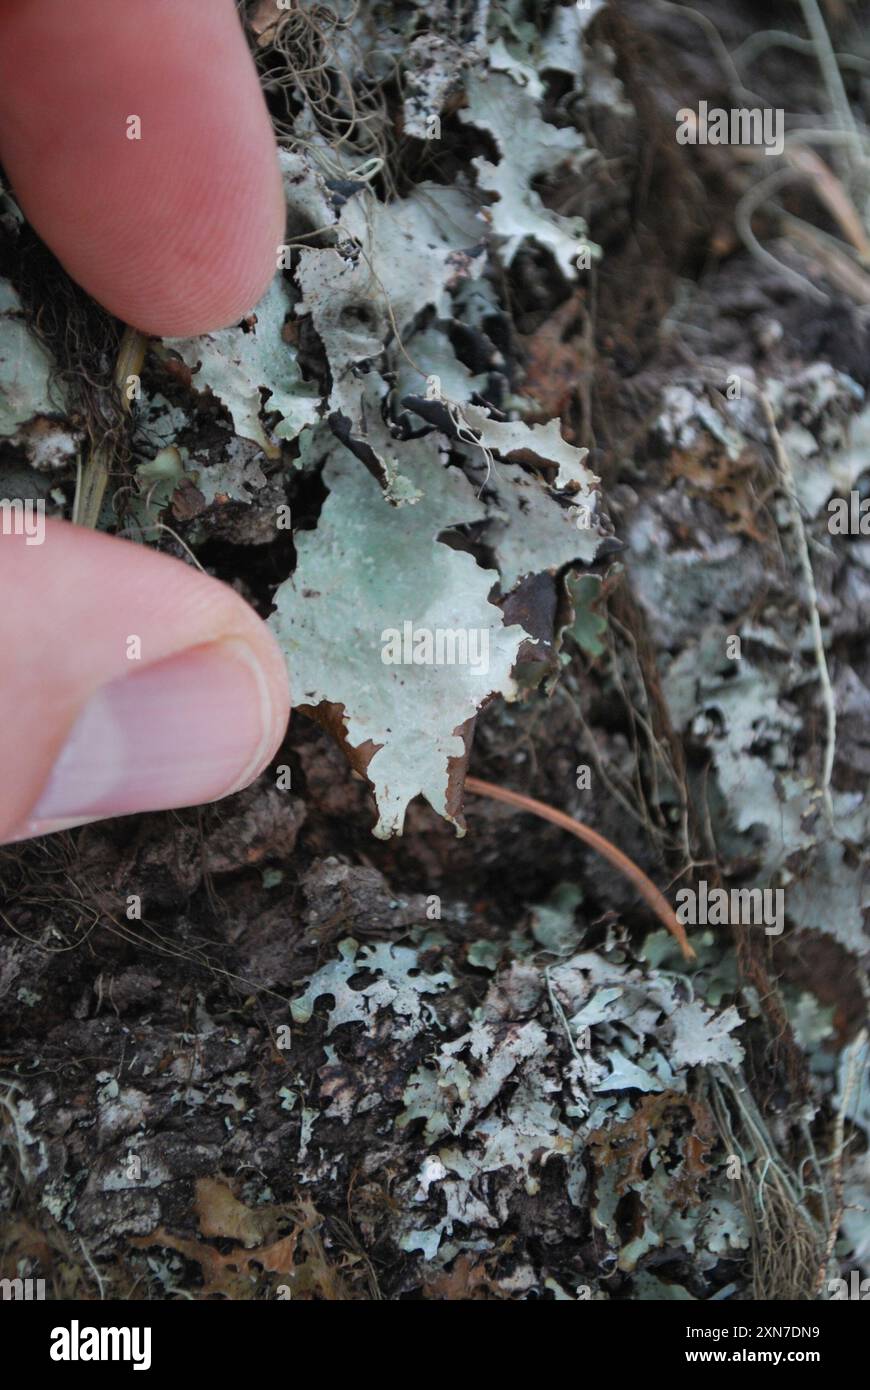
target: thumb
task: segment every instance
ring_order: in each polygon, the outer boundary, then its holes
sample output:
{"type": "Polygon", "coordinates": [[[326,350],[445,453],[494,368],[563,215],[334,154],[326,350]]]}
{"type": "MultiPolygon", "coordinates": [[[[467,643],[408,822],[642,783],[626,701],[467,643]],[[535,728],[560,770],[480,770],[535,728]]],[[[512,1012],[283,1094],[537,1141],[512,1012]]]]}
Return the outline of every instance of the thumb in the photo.
{"type": "Polygon", "coordinates": [[[46,833],[100,818],[210,802],[243,788],[261,772],[281,742],[289,713],[288,681],[283,656],[265,624],[233,590],[171,558],[124,541],[50,520],[38,545],[38,535],[4,536],[0,549],[0,649],[4,673],[0,693],[0,843],[46,833]]]}

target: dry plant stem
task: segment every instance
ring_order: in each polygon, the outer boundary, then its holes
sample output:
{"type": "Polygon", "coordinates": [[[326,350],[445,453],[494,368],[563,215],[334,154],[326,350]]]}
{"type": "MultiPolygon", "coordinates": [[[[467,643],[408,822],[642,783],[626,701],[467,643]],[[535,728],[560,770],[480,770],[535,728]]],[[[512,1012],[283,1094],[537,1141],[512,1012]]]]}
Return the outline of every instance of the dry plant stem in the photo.
{"type": "Polygon", "coordinates": [[[187,555],[193,565],[205,575],[206,571],[193,552],[181,537],[167,524],[158,521],[147,525],[134,528],[127,528],[117,533],[122,537],[131,537],[137,534],[143,534],[148,531],[159,531],[168,533],[187,555]]]}
{"type": "Polygon", "coordinates": [[[791,140],[786,145],[785,155],[788,162],[796,169],[806,174],[814,183],[819,197],[839,224],[846,238],[856,250],[864,264],[870,264],[870,239],[855,205],[841,181],[837,179],[822,159],[806,146],[791,140]]]}
{"type": "Polygon", "coordinates": [[[805,253],[820,262],[825,272],[834,285],[859,305],[870,305],[870,277],[860,267],[847,251],[825,233],[783,210],[778,209],[785,234],[805,253]]]}
{"type": "Polygon", "coordinates": [[[845,1121],[848,1104],[856,1084],[857,1060],[868,1039],[867,1029],[862,1029],[848,1049],[842,1096],[834,1127],[832,1162],[832,1194],[834,1202],[834,1210],[827,1236],[825,1249],[817,1275],[816,1294],[821,1293],[826,1271],[832,1256],[845,1208],[844,1193],[843,1158],[845,1121]]]}
{"type": "MultiPolygon", "coordinates": [[[[770,47],[783,47],[805,54],[816,56],[816,47],[812,40],[803,38],[785,31],[769,29],[752,34],[735,49],[731,51],[731,58],[738,69],[749,65],[770,47]]],[[[870,62],[857,55],[837,51],[834,56],[839,67],[870,74],[870,62]]]]}
{"type": "Polygon", "coordinates": [[[774,193],[797,176],[799,171],[787,168],[778,171],[752,186],[741,198],[735,210],[735,224],[744,244],[754,258],[760,263],[786,279],[809,297],[820,303],[829,303],[829,297],[802,275],[784,264],[762,246],[752,228],[752,215],[774,193]]]}
{"type": "Polygon", "coordinates": [[[696,959],[696,954],[689,942],[685,930],[671,907],[661,893],[636,864],[602,835],[569,815],[538,800],[477,778],[469,777],[465,779],[465,789],[473,794],[491,798],[535,815],[567,831],[591,847],[628,879],[680,946],[684,959],[690,961],[696,959]]]}
{"type": "Polygon", "coordinates": [[[805,586],[816,663],[826,715],[826,743],[821,782],[821,789],[829,819],[833,819],[830,786],[836,749],[836,710],[834,693],[829,674],[825,652],[818,605],[818,598],[807,540],[796,492],[792,467],[777,427],[774,411],[768,398],[762,390],[758,396],[769,432],[777,464],[794,518],[798,555],[805,586]]]}
{"type": "Polygon", "coordinates": [[[822,1234],[806,1205],[806,1190],[799,1173],[792,1172],[778,1151],[741,1072],[715,1065],[711,1070],[713,1107],[727,1151],[740,1159],[743,1173],[739,1188],[751,1234],[752,1250],[752,1287],[758,1300],[806,1298],[812,1295],[822,1234]],[[742,1145],[731,1124],[726,1093],[736,1109],[749,1151],[742,1145]]]}
{"type": "Polygon", "coordinates": [[[712,48],[719,60],[723,71],[727,74],[732,97],[745,96],[754,100],[756,95],[744,86],[740,73],[717,27],[708,16],[690,7],[675,3],[671,0],[653,0],[658,8],[669,11],[682,18],[688,18],[704,30],[712,48]]]}
{"type": "MultiPolygon", "coordinates": [[[[76,524],[96,529],[109,477],[112,451],[110,445],[102,443],[95,445],[79,475],[71,519],[76,524]]],[[[124,330],[113,376],[113,383],[121,398],[123,408],[129,412],[130,404],[125,390],[128,377],[140,375],[146,351],[146,339],[136,330],[128,326],[124,330]]]]}
{"type": "Polygon", "coordinates": [[[855,155],[855,146],[858,141],[858,131],[826,25],[817,0],[800,0],[800,4],[819,63],[834,115],[840,128],[851,136],[850,142],[847,146],[843,172],[856,182],[858,170],[855,155]]]}

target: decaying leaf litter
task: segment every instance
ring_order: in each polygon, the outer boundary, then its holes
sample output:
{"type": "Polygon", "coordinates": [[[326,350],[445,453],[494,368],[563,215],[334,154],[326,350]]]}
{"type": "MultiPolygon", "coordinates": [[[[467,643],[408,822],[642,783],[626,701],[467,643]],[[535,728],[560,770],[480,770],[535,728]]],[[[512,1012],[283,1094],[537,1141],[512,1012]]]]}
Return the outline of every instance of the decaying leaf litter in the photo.
{"type": "MultiPolygon", "coordinates": [[[[765,204],[750,226],[791,276],[742,247],[735,209],[760,176],[730,150],[675,151],[673,111],[730,90],[714,47],[680,66],[691,20],[670,7],[374,6],[280,8],[265,0],[246,15],[282,149],[289,226],[277,278],[245,324],[198,340],[151,342],[130,429],[105,408],[120,338],[70,286],[66,335],[33,332],[48,267],[7,198],[0,265],[0,490],[69,517],[82,462],[112,429],[114,470],[100,524],[199,563],[232,583],[268,617],[288,653],[299,717],[277,762],[291,770],[216,808],[93,827],[1,853],[5,1264],[48,1274],[56,1294],[147,1289],[150,1296],[272,1296],[282,1283],[302,1297],[811,1298],[868,1252],[865,997],[868,541],[828,535],[827,501],[862,485],[869,376],[859,266],[819,211],[816,182],[788,207],[765,204]],[[695,883],[784,889],[787,929],[690,927],[698,962],[690,970],[627,883],[551,831],[477,799],[461,803],[468,753],[474,773],[564,808],[623,848],[668,895],[695,883]],[[420,627],[485,630],[491,659],[486,673],[381,662],[381,634],[411,618],[420,627]],[[837,726],[831,742],[800,554],[808,550],[837,726]],[[792,471],[801,524],[778,464],[777,438],[792,471]],[[131,924],[123,908],[135,882],[145,919],[131,924]],[[728,635],[741,636],[741,661],[725,656],[728,635]],[[824,306],[795,277],[827,286],[824,306]]],[[[749,54],[740,80],[832,116],[812,58],[783,86],[783,52],[762,42],[749,7],[710,7],[730,52],[749,54]]]]}

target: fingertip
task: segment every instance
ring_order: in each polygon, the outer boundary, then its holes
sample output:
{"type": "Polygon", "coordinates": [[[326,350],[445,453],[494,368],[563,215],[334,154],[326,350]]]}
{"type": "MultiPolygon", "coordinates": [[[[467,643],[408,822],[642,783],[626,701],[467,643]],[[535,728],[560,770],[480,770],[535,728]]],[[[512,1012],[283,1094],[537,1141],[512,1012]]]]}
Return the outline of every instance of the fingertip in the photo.
{"type": "Polygon", "coordinates": [[[276,269],[276,253],[284,232],[284,202],[274,138],[256,72],[231,0],[123,0],[28,0],[28,4],[0,5],[0,156],[28,219],[75,279],[112,313],[148,334],[187,337],[240,321],[262,295],[276,269]]]}

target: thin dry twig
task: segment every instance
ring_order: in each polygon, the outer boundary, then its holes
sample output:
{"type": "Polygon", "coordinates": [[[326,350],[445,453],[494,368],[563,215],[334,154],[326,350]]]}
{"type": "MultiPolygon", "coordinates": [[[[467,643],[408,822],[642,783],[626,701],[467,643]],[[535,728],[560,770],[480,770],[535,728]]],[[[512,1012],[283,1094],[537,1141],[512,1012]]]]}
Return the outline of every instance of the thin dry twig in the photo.
{"type": "Polygon", "coordinates": [[[827,663],[818,604],[818,598],[806,534],[797,495],[791,463],[779,432],[774,411],[769,399],[763,391],[758,391],[758,397],[768,430],[781,479],[793,514],[798,556],[804,582],[816,664],[826,716],[826,745],[820,785],[828,817],[832,821],[833,815],[830,788],[835,757],[837,724],[835,698],[827,663]]]}
{"type": "Polygon", "coordinates": [[[636,864],[601,834],[567,814],[536,799],[474,777],[465,779],[465,789],[473,794],[491,798],[535,815],[567,831],[591,847],[628,879],[680,946],[684,958],[688,961],[696,959],[696,953],[689,942],[684,928],[662,894],[636,864]]]}
{"type": "Polygon", "coordinates": [[[842,1095],[835,1122],[831,1166],[831,1186],[834,1206],[824,1251],[817,1274],[816,1294],[820,1293],[824,1282],[826,1272],[833,1253],[845,1209],[843,1163],[845,1119],[850,1098],[856,1084],[857,1058],[867,1042],[867,1029],[862,1029],[847,1050],[842,1095]]]}
{"type": "Polygon", "coordinates": [[[864,264],[870,264],[870,240],[859,213],[847,189],[822,159],[806,145],[791,139],[786,143],[785,154],[786,161],[809,178],[813,183],[821,200],[838,223],[845,237],[854,247],[864,264]]]}

